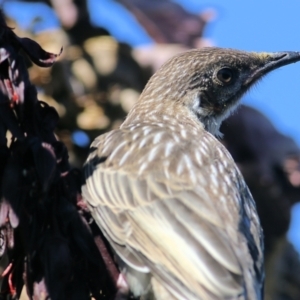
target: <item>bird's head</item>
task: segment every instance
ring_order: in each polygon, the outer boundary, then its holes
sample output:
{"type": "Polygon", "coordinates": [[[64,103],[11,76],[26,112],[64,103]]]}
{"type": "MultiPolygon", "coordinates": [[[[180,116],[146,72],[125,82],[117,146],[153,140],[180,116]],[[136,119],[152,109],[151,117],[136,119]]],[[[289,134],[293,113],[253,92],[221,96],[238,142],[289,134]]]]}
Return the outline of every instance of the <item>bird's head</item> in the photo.
{"type": "Polygon", "coordinates": [[[175,105],[184,108],[188,108],[212,134],[217,134],[221,123],[237,105],[238,101],[245,92],[256,82],[269,72],[280,67],[300,60],[300,52],[285,52],[263,53],[247,52],[230,49],[216,48],[202,48],[204,49],[193,50],[183,53],[173,58],[166,63],[152,76],[140,98],[139,102],[144,104],[148,103],[148,110],[151,110],[151,106],[157,111],[161,110],[165,111],[172,108],[175,105]]]}

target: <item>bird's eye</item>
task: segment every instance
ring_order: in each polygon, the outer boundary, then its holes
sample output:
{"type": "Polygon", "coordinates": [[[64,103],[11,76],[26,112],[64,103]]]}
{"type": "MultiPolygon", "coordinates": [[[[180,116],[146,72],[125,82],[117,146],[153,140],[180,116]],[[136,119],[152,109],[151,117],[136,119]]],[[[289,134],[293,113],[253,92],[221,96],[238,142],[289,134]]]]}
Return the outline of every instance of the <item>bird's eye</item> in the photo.
{"type": "Polygon", "coordinates": [[[226,67],[227,68],[224,68],[220,69],[217,73],[217,77],[222,83],[227,84],[231,83],[233,79],[233,71],[230,69],[226,67]]]}

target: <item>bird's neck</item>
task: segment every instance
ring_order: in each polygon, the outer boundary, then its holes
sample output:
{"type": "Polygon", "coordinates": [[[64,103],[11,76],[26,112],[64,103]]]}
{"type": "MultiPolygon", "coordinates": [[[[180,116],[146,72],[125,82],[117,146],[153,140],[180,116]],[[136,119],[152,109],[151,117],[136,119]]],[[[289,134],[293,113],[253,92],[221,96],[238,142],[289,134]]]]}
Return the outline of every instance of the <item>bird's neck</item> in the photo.
{"type": "Polygon", "coordinates": [[[178,126],[178,125],[186,127],[186,129],[191,128],[198,128],[202,130],[205,129],[203,125],[191,111],[180,103],[174,103],[167,101],[168,105],[162,102],[160,103],[156,103],[153,101],[138,101],[134,106],[128,115],[121,127],[125,127],[132,124],[142,123],[153,124],[161,123],[166,125],[178,126]]]}

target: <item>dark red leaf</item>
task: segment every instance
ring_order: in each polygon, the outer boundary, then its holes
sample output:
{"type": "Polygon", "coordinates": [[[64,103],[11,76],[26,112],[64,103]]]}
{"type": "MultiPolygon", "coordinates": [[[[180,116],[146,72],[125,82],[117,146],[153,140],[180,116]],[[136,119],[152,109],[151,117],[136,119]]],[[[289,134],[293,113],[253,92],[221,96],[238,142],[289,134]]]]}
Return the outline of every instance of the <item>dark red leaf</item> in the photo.
{"type": "Polygon", "coordinates": [[[22,48],[32,61],[32,62],[41,67],[48,67],[52,66],[58,56],[62,53],[63,49],[64,48],[61,48],[59,53],[57,54],[50,53],[42,49],[42,48],[39,44],[32,40],[28,38],[21,38],[16,36],[16,37],[20,44],[22,48]]]}

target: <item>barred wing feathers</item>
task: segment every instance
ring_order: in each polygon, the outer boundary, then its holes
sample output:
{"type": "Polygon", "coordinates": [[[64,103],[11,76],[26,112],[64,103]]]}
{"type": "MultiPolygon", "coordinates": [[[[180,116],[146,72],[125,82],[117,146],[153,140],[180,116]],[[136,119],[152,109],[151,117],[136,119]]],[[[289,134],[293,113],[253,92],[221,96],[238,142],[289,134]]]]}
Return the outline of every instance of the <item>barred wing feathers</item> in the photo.
{"type": "Polygon", "coordinates": [[[226,149],[211,135],[205,131],[186,132],[183,128],[176,130],[157,125],[146,125],[138,124],[110,132],[97,138],[91,146],[91,152],[85,167],[86,183],[83,187],[83,195],[87,202],[97,223],[119,256],[130,266],[142,272],[151,272],[156,280],[162,284],[176,299],[237,299],[246,299],[259,292],[262,257],[260,225],[256,215],[255,204],[240,174],[226,149]],[[253,255],[257,256],[255,261],[253,255]]]}

